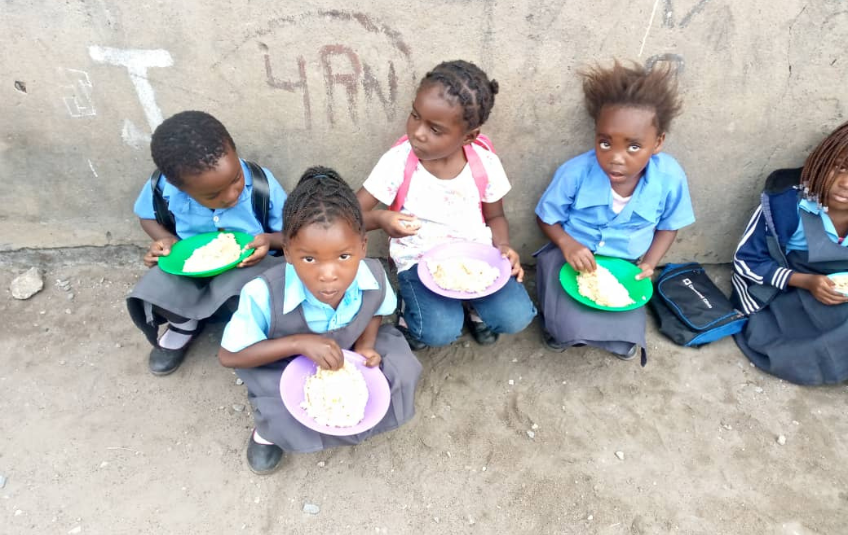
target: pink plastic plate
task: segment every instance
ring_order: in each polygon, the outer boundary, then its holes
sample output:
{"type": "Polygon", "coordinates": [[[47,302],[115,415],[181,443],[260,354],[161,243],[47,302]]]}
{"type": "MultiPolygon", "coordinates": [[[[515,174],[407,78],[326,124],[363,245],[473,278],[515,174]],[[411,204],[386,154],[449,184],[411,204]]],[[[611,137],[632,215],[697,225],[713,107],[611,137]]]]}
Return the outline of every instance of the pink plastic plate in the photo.
{"type": "Polygon", "coordinates": [[[366,404],[364,418],[356,426],[340,428],[318,424],[300,405],[305,399],[304,388],[307,378],[315,374],[318,368],[316,364],[308,358],[302,355],[295,358],[287,365],[282,374],[280,384],[281,397],[285,406],[295,419],[305,426],[326,435],[343,436],[358,434],[374,427],[385,415],[388,410],[391,398],[389,385],[386,378],[380,369],[366,367],[364,357],[354,352],[343,350],[345,360],[354,364],[362,373],[368,389],[369,397],[366,404]]]}
{"type": "Polygon", "coordinates": [[[489,245],[471,242],[456,242],[438,246],[431,249],[424,254],[418,264],[418,272],[419,278],[424,285],[433,292],[450,298],[467,300],[487,296],[501,289],[508,281],[511,275],[511,266],[509,260],[503,257],[498,249],[489,245]],[[427,259],[442,260],[453,258],[464,258],[482,260],[500,270],[500,276],[487,288],[481,292],[473,293],[443,289],[435,282],[427,265],[427,259]]]}

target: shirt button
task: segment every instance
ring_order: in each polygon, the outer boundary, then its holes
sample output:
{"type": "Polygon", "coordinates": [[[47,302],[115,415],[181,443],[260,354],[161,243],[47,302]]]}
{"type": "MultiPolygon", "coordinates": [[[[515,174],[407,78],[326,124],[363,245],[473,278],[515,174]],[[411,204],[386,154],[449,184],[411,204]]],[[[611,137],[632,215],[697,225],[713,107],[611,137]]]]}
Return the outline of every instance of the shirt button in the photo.
{"type": "Polygon", "coordinates": [[[603,247],[605,244],[605,242],[604,241],[600,241],[598,244],[599,247],[603,247]]]}
{"type": "Polygon", "coordinates": [[[219,221],[219,217],[218,216],[214,216],[212,221],[217,223],[219,221]]]}

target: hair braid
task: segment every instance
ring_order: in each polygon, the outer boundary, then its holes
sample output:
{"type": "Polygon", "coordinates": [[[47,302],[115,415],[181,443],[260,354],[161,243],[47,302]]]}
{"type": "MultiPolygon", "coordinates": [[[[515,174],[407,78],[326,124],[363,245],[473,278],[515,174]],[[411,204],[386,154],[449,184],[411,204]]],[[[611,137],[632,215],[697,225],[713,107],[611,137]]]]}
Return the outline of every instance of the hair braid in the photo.
{"type": "Polygon", "coordinates": [[[291,240],[302,228],[314,224],[330,225],[339,220],[346,222],[354,232],[364,235],[365,229],[361,208],[356,196],[348,185],[334,169],[317,166],[308,168],[301,177],[297,185],[286,200],[283,209],[283,234],[286,241],[291,240]]]}
{"type": "Polygon", "coordinates": [[[423,87],[430,84],[439,83],[445,88],[448,95],[456,100],[463,110],[463,120],[470,131],[481,126],[487,121],[494,103],[495,96],[499,90],[499,85],[496,80],[489,80],[485,72],[471,62],[460,60],[442,62],[424,76],[419,87],[423,87]]]}
{"type": "Polygon", "coordinates": [[[827,204],[827,195],[839,173],[835,172],[840,167],[844,166],[848,152],[848,121],[839,126],[824,139],[808,156],[802,169],[801,182],[808,197],[822,204],[827,204]]]}

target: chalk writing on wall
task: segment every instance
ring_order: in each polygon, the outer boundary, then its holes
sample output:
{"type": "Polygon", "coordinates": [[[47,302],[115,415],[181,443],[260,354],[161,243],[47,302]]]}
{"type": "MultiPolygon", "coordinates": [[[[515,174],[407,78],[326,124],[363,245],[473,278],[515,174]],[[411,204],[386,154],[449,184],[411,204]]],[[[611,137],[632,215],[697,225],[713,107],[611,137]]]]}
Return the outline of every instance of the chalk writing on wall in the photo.
{"type": "MultiPolygon", "coordinates": [[[[399,32],[362,13],[336,10],[324,10],[270,20],[265,28],[252,32],[230,52],[213,65],[213,69],[226,65],[260,63],[265,85],[279,91],[280,109],[302,109],[302,129],[310,130],[317,121],[326,120],[328,126],[358,128],[365,121],[382,121],[393,124],[398,108],[399,73],[412,83],[416,79],[411,59],[411,51],[399,32]],[[255,55],[248,43],[258,45],[260,58],[255,55]]],[[[290,128],[300,125],[286,124],[290,128]]]]}
{"type": "MultiPolygon", "coordinates": [[[[150,83],[147,74],[148,69],[169,67],[173,65],[173,59],[167,50],[157,49],[153,50],[125,49],[95,46],[90,46],[89,51],[90,57],[96,62],[109,64],[126,68],[147,121],[150,133],[163,121],[162,113],[156,102],[154,89],[150,83]]],[[[150,134],[137,127],[131,120],[125,118],[122,129],[122,138],[126,144],[135,148],[140,148],[148,144],[150,140],[150,134]]]]}
{"type": "MultiPolygon", "coordinates": [[[[698,0],[696,4],[686,13],[677,25],[677,27],[682,28],[687,27],[693,18],[704,10],[710,0],[698,0]]],[[[667,28],[675,28],[674,7],[674,0],[664,0],[664,12],[662,24],[667,28]]]]}
{"type": "Polygon", "coordinates": [[[68,69],[61,69],[61,74],[64,78],[65,82],[62,86],[64,93],[62,99],[70,116],[76,118],[90,116],[96,116],[96,110],[92,98],[92,92],[93,86],[88,74],[84,70],[68,69]]]}
{"type": "Polygon", "coordinates": [[[664,54],[657,54],[650,57],[645,61],[645,66],[648,70],[653,69],[656,64],[662,62],[669,63],[679,77],[683,73],[685,66],[685,62],[682,55],[670,53],[666,53],[664,54]]]}

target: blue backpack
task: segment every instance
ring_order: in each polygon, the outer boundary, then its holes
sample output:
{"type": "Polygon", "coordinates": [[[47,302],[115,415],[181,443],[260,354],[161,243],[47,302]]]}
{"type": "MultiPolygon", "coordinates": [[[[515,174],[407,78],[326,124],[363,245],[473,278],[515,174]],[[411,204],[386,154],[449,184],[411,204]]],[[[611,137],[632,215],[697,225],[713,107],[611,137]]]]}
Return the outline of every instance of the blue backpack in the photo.
{"type": "Polygon", "coordinates": [[[699,263],[687,263],[685,264],[668,264],[657,279],[655,295],[649,303],[659,322],[660,331],[678,345],[690,347],[696,347],[740,332],[747,322],[747,317],[733,306],[729,300],[713,282],[699,263]]]}

